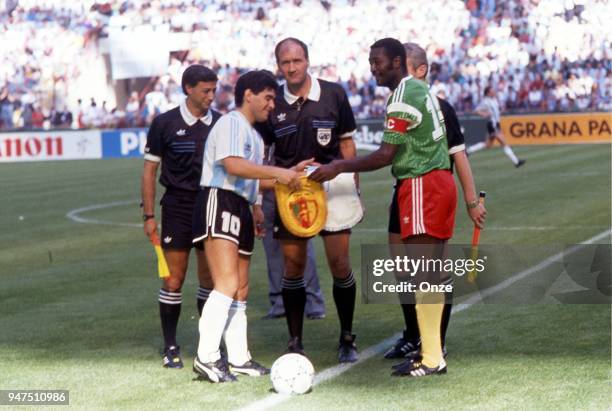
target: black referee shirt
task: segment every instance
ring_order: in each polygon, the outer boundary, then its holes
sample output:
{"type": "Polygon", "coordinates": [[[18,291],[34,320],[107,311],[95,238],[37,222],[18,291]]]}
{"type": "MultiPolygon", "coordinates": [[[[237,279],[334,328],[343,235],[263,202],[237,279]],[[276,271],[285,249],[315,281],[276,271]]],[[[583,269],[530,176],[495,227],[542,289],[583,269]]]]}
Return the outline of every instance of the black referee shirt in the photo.
{"type": "Polygon", "coordinates": [[[198,191],[202,171],[203,155],[206,140],[211,129],[221,115],[217,112],[210,109],[206,116],[200,119],[193,116],[188,110],[183,101],[179,106],[155,117],[147,135],[147,142],[145,148],[145,160],[161,162],[161,172],[159,180],[161,184],[169,190],[192,191],[198,191]]]}
{"type": "Polygon", "coordinates": [[[344,90],[340,85],[311,77],[312,83],[308,98],[304,100],[290,94],[286,85],[278,88],[275,103],[275,108],[271,114],[267,123],[256,125],[267,146],[274,146],[274,164],[281,167],[288,168],[306,159],[313,158],[321,164],[326,164],[341,157],[340,150],[340,138],[351,137],[356,128],[355,119],[346,94],[344,90]]]}
{"type": "Polygon", "coordinates": [[[451,171],[453,168],[454,163],[452,154],[465,150],[465,141],[463,133],[462,133],[459,121],[455,111],[451,104],[444,99],[438,98],[446,127],[448,148],[451,162],[451,171]]]}

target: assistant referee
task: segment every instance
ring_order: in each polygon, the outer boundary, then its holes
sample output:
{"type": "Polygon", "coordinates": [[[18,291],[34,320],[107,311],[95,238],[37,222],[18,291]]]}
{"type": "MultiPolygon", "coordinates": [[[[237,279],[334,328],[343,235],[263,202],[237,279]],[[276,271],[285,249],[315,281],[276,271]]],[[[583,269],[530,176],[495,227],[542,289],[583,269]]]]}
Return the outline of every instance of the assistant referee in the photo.
{"type": "MultiPolygon", "coordinates": [[[[156,234],[157,224],[154,212],[155,208],[156,174],[161,163],[160,183],[166,190],[161,200],[162,211],[161,244],[171,275],[164,279],[158,298],[161,323],[164,341],[163,366],[167,368],[182,368],[183,364],[176,338],[176,332],[182,305],[182,288],[187,270],[190,251],[192,247],[192,217],[201,174],[205,142],[212,127],[220,117],[219,113],[209,108],[214,98],[218,79],[216,74],[210,69],[201,65],[192,65],[186,69],[182,77],[182,88],[187,97],[175,108],[156,117],[149,130],[145,150],[142,180],[142,204],[145,235],[149,237],[156,234]]],[[[197,305],[200,312],[213,286],[203,250],[196,250],[198,279],[200,285],[197,296],[197,305]]]]}

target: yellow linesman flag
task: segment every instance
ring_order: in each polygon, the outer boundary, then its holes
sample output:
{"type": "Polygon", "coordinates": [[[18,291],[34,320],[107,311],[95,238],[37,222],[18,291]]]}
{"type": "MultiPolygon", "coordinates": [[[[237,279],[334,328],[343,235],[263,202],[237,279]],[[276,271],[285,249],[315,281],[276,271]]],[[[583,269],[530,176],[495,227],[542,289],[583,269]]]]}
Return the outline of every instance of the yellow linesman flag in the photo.
{"type": "Polygon", "coordinates": [[[286,185],[277,183],[275,186],[275,192],[279,214],[284,225],[292,234],[301,237],[311,237],[317,235],[323,228],[326,222],[327,216],[327,206],[326,195],[322,185],[303,176],[300,179],[301,186],[300,190],[293,190],[286,185]]]}
{"type": "Polygon", "coordinates": [[[150,238],[151,242],[153,246],[157,257],[159,278],[166,278],[170,276],[170,272],[161,247],[161,243],[158,235],[155,232],[150,238]]]}

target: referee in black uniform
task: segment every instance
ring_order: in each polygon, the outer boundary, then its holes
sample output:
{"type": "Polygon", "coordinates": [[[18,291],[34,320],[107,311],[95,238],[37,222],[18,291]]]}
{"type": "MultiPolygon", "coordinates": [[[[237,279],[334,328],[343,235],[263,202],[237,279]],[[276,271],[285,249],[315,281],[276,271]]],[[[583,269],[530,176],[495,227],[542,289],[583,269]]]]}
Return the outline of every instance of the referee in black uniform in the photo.
{"type": "MultiPolygon", "coordinates": [[[[455,111],[451,104],[445,100],[438,97],[444,120],[445,127],[447,132],[448,146],[451,162],[451,169],[454,164],[464,195],[467,211],[472,221],[482,228],[486,217],[486,210],[483,205],[479,204],[476,192],[470,164],[465,152],[465,140],[455,111]]],[[[420,336],[414,304],[401,304],[406,327],[401,338],[385,354],[385,358],[408,358],[408,362],[420,354],[420,336]]],[[[428,63],[425,50],[414,43],[405,43],[404,47],[406,51],[406,61],[409,74],[420,80],[425,81],[428,71],[428,63]]],[[[452,308],[452,297],[447,293],[441,324],[441,334],[443,351],[446,356],[445,339],[452,308]]],[[[394,234],[390,233],[390,238],[396,236],[394,243],[401,244],[400,233],[394,234]]],[[[402,369],[403,363],[394,368],[402,369]]]]}
{"type": "MultiPolygon", "coordinates": [[[[339,158],[352,158],[357,154],[352,136],[356,128],[354,116],[345,92],[340,85],[314,78],[308,74],[308,48],[303,42],[295,38],[287,38],[276,44],[275,55],[279,71],[283,74],[286,82],[277,92],[274,109],[265,125],[259,128],[267,146],[273,146],[275,166],[288,168],[313,157],[317,163],[325,164],[339,158]]],[[[336,232],[321,232],[331,273],[334,279],[333,295],[340,322],[340,332],[338,356],[340,362],[353,362],[357,360],[357,352],[352,331],[352,323],[355,303],[356,287],[349,259],[349,249],[350,229],[336,232]]],[[[294,236],[283,226],[277,210],[274,225],[274,237],[280,240],[285,262],[285,269],[282,281],[282,295],[290,337],[288,345],[288,352],[303,353],[302,336],[304,310],[306,299],[304,272],[306,261],[307,239],[294,236]]]]}
{"type": "MultiPolygon", "coordinates": [[[[187,97],[179,106],[155,118],[148,132],[142,181],[142,203],[145,236],[153,236],[157,230],[157,222],[154,214],[156,181],[157,171],[161,163],[160,183],[166,190],[161,200],[161,244],[171,275],[164,279],[158,297],[161,323],[164,341],[163,366],[169,368],[182,368],[183,364],[176,338],[176,331],[181,309],[182,299],[181,289],[185,279],[192,242],[192,218],[202,170],[203,154],[206,139],[212,127],[221,115],[210,108],[214,97],[218,79],[216,74],[210,69],[201,65],[192,65],[185,70],[182,79],[182,88],[187,97]]],[[[213,287],[203,251],[196,249],[198,267],[199,287],[197,297],[197,306],[200,313],[209,293],[213,287]]]]}

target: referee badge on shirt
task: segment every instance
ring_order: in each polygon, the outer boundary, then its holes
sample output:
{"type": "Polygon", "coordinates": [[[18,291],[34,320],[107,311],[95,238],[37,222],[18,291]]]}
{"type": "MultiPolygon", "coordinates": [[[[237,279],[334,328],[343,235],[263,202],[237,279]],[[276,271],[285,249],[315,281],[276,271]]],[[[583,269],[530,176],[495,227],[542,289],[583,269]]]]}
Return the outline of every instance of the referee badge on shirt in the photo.
{"type": "Polygon", "coordinates": [[[313,127],[317,129],[317,142],[322,146],[327,146],[331,140],[332,136],[332,130],[336,125],[335,120],[313,120],[313,127]]]}
{"type": "Polygon", "coordinates": [[[325,146],[331,141],[331,129],[325,128],[321,128],[317,129],[317,140],[320,145],[325,146]]]}

